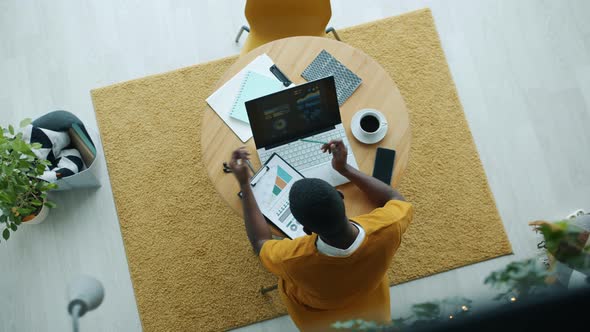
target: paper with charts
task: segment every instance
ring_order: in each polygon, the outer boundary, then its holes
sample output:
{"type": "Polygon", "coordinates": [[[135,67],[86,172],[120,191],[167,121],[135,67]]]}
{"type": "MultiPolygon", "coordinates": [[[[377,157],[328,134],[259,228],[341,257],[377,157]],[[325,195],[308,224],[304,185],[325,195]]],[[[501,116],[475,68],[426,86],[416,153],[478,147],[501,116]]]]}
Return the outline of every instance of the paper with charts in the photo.
{"type": "Polygon", "coordinates": [[[291,239],[306,235],[304,234],[302,225],[298,223],[291,213],[289,203],[289,192],[292,184],[298,180],[304,177],[277,155],[274,153],[264,167],[253,177],[251,182],[254,195],[261,211],[270,221],[287,235],[291,239]]]}

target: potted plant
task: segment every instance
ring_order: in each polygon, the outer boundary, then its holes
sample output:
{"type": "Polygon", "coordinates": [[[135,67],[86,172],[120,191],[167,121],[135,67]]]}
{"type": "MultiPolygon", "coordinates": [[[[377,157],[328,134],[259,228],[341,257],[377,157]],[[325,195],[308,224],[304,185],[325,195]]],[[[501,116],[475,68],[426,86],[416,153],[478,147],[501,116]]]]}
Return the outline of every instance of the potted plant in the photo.
{"type": "MultiPolygon", "coordinates": [[[[39,159],[32,150],[42,148],[38,142],[30,144],[23,140],[23,133],[15,133],[13,126],[9,124],[8,128],[0,127],[0,225],[5,226],[2,232],[2,236],[6,241],[10,237],[10,233],[16,231],[21,223],[39,223],[46,217],[48,212],[47,208],[54,208],[55,204],[47,200],[47,191],[57,188],[57,185],[38,179],[44,172],[50,161],[39,159]]],[[[32,120],[26,119],[19,124],[21,128],[27,126],[32,120]]]]}

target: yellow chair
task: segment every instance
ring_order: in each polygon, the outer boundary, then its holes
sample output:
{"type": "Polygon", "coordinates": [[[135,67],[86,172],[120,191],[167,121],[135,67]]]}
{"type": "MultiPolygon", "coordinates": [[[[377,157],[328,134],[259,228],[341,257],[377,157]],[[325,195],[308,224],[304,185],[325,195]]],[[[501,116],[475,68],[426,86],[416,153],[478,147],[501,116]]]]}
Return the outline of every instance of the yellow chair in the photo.
{"type": "Polygon", "coordinates": [[[338,41],[340,38],[332,27],[325,29],[331,17],[331,6],[329,0],[247,0],[245,11],[245,15],[250,27],[246,26],[242,26],[235,40],[237,44],[244,30],[250,33],[241,51],[242,55],[257,47],[274,40],[294,36],[324,36],[331,31],[338,41]]]}

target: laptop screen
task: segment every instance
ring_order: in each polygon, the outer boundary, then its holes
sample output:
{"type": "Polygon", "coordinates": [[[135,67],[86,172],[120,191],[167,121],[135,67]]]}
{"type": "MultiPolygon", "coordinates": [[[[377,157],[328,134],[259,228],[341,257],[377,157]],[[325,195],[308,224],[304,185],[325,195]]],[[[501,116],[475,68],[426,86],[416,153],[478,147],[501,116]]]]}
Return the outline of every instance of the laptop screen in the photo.
{"type": "Polygon", "coordinates": [[[250,124],[257,149],[274,147],[321,132],[332,129],[341,122],[335,86],[334,77],[330,76],[325,78],[303,84],[252,100],[245,103],[250,124]]]}

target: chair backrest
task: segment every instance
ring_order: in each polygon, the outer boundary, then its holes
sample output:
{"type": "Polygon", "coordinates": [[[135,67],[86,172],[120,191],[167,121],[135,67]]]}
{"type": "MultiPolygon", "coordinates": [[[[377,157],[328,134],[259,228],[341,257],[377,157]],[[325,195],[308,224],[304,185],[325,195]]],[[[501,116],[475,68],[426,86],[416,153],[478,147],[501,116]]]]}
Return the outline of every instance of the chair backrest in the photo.
{"type": "Polygon", "coordinates": [[[259,35],[278,39],[291,36],[309,35],[314,36],[320,36],[325,33],[325,29],[331,17],[331,9],[330,0],[247,0],[245,11],[246,18],[250,26],[251,32],[259,35]]]}

